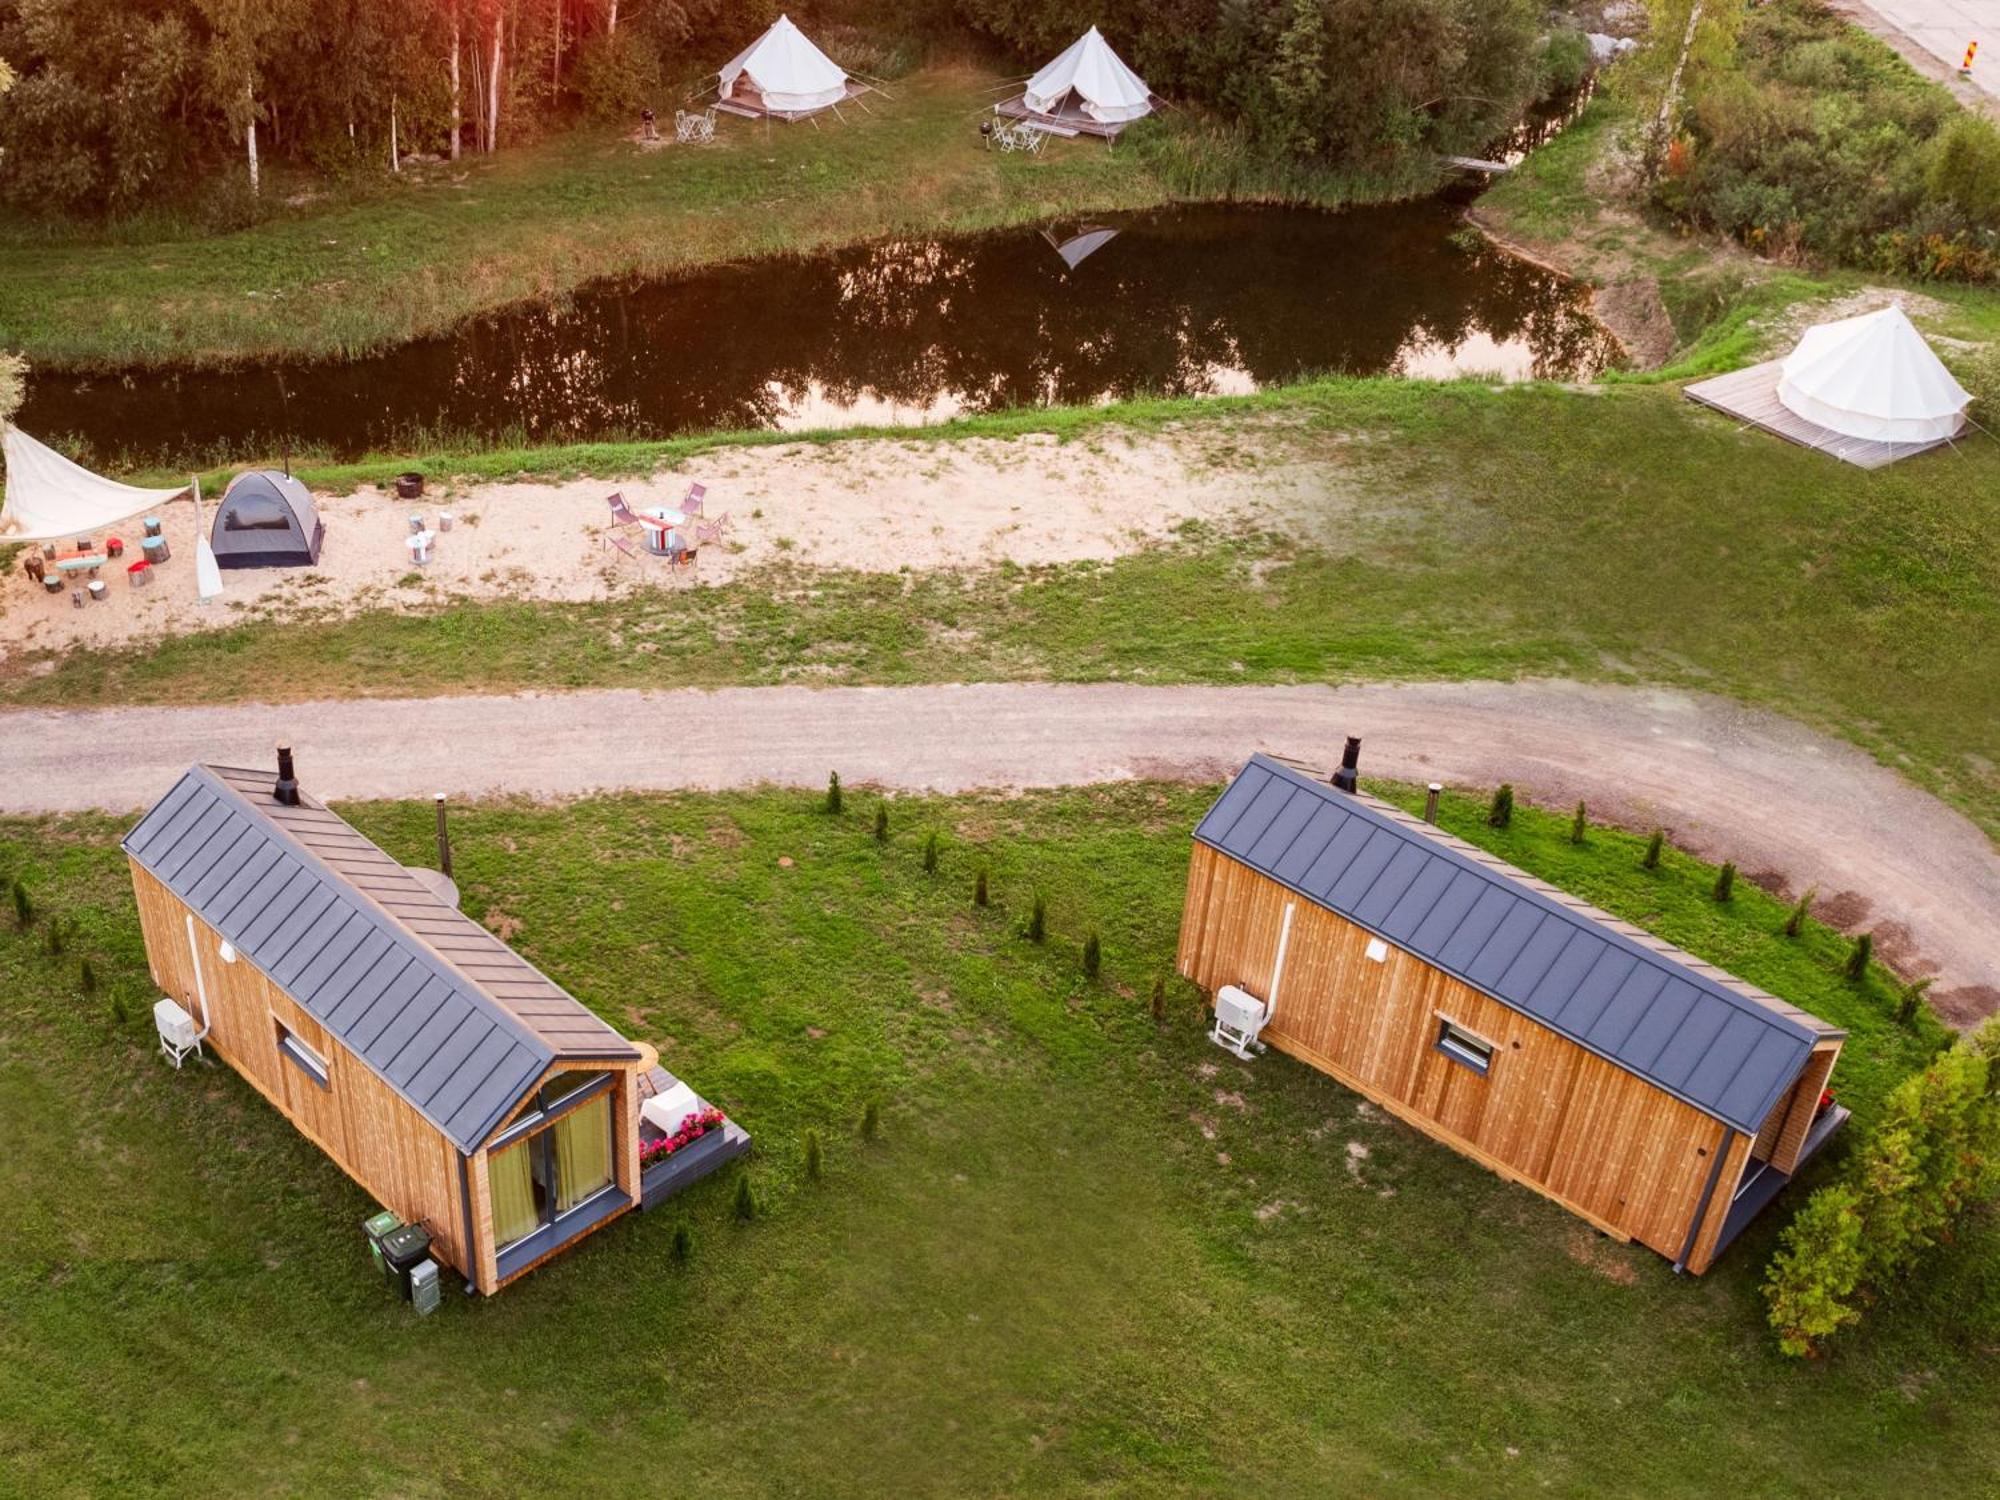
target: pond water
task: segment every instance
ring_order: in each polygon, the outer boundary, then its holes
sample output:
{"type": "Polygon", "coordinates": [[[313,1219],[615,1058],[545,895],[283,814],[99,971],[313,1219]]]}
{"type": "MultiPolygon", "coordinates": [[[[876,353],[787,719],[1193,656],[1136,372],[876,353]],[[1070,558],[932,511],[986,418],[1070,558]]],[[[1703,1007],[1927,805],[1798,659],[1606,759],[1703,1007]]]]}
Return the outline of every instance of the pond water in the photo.
{"type": "Polygon", "coordinates": [[[820,255],[719,266],[683,276],[589,287],[564,303],[480,317],[453,333],[353,361],[271,363],[234,370],[45,376],[32,382],[20,424],[52,440],[82,439],[98,462],[165,462],[293,448],[346,456],[399,446],[420,434],[541,442],[724,429],[920,423],[1008,407],[1097,403],[1141,395],[1239,394],[1316,373],[1490,376],[1499,379],[1591,377],[1617,356],[1616,342],[1588,315],[1586,291],[1552,272],[1505,254],[1463,229],[1459,202],[1443,198],[1335,212],[1234,206],[1192,207],[973,236],[897,239],[820,255]]]}

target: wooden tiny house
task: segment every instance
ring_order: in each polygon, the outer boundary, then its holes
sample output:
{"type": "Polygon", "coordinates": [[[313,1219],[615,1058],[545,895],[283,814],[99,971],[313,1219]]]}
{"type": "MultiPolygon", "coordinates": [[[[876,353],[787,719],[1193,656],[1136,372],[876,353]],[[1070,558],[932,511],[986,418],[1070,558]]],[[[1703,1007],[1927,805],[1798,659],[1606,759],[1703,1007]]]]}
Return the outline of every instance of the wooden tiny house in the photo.
{"type": "Polygon", "coordinates": [[[1270,1007],[1260,1040],[1313,1066],[1474,1160],[1557,1201],[1611,1236],[1648,1246],[1699,1274],[1847,1117],[1820,1102],[1845,1033],[1379,800],[1337,787],[1297,764],[1258,755],[1246,765],[1196,828],[1178,958],[1179,971],[1211,993],[1234,984],[1270,1007]]]}
{"type": "Polygon", "coordinates": [[[640,1117],[651,1102],[694,1098],[649,1056],[456,907],[447,881],[403,866],[299,788],[283,751],[279,773],[197,765],[125,837],[151,973],[163,992],[207,1028],[204,1042],[387,1209],[430,1230],[434,1255],[463,1273],[472,1289],[490,1294],[622,1213],[653,1202],[746,1148],[749,1139],[732,1125],[695,1152],[641,1172],[641,1141],[663,1131],[640,1117]]]}

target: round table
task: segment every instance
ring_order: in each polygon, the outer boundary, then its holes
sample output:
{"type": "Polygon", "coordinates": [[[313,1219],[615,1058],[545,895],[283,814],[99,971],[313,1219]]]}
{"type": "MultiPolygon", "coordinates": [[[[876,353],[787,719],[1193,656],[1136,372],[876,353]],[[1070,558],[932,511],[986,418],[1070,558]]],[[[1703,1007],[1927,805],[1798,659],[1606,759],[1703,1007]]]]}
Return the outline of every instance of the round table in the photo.
{"type": "Polygon", "coordinates": [[[638,518],[646,532],[646,545],[649,552],[661,556],[669,556],[676,550],[685,550],[685,539],[678,537],[675,529],[685,525],[687,521],[685,513],[677,509],[658,507],[639,512],[638,518]]]}

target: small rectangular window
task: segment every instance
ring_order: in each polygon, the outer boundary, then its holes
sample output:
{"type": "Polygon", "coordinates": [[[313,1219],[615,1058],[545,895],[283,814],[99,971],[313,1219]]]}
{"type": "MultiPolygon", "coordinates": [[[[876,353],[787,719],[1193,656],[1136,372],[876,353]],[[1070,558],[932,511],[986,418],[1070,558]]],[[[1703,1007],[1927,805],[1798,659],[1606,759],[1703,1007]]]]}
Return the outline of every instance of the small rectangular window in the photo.
{"type": "Polygon", "coordinates": [[[299,1038],[281,1021],[276,1021],[279,1052],[308,1076],[319,1088],[330,1088],[330,1070],[326,1059],[299,1038]]]}
{"type": "Polygon", "coordinates": [[[1488,1074],[1495,1050],[1494,1044],[1483,1039],[1447,1019],[1440,1017],[1440,1029],[1435,1043],[1436,1049],[1448,1057],[1482,1075],[1488,1074]]]}

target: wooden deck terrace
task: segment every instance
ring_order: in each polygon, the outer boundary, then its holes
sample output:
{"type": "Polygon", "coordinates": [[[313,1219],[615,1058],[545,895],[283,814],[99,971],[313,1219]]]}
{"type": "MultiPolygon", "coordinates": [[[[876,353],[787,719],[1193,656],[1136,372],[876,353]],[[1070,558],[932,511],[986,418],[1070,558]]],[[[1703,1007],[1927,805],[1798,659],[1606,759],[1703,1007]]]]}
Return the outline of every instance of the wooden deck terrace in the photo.
{"type": "Polygon", "coordinates": [[[1949,443],[1945,438],[1916,443],[1893,443],[1849,437],[1801,417],[1782,404],[1776,393],[1783,360],[1773,360],[1687,386],[1684,391],[1685,398],[1796,444],[1821,452],[1870,471],[1949,443]]]}

